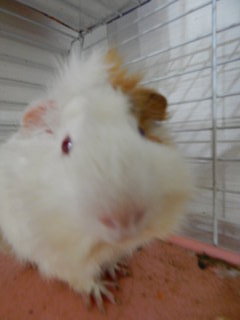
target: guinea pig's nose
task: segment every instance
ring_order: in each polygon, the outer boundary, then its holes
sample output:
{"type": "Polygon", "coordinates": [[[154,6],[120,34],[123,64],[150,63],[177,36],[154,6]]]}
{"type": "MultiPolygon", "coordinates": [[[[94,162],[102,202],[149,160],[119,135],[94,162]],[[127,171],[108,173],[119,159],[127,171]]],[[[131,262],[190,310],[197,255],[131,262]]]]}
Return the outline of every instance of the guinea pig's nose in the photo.
{"type": "Polygon", "coordinates": [[[127,211],[116,213],[111,214],[111,215],[102,216],[100,219],[101,223],[107,227],[109,229],[116,232],[117,238],[121,239],[128,238],[136,234],[142,221],[144,216],[144,212],[140,210],[135,210],[133,211],[127,211]]]}

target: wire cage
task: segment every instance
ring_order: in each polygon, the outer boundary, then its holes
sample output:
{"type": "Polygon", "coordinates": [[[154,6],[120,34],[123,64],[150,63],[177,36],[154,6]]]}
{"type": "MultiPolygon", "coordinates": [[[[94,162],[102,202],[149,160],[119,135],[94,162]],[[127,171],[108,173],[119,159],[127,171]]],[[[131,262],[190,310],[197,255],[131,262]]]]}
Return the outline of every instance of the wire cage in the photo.
{"type": "Polygon", "coordinates": [[[145,71],[144,83],[158,90],[168,98],[170,117],[166,124],[171,130],[177,144],[187,157],[196,175],[198,187],[195,198],[189,207],[189,215],[182,232],[188,236],[236,251],[240,251],[240,99],[240,2],[236,0],[125,0],[118,1],[100,0],[85,1],[81,0],[24,0],[14,1],[0,0],[0,142],[5,141],[8,136],[18,128],[22,111],[29,101],[41,93],[50,74],[54,72],[53,57],[60,55],[67,55],[73,46],[78,45],[82,52],[87,54],[98,46],[107,47],[116,47],[124,58],[128,69],[145,71]]]}

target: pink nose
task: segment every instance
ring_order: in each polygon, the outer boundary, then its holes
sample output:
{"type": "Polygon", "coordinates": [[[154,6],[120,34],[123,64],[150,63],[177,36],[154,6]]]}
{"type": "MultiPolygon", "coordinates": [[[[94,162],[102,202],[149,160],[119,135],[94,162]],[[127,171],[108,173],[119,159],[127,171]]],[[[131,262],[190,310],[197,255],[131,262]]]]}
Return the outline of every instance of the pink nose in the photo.
{"type": "Polygon", "coordinates": [[[126,234],[131,231],[136,230],[142,220],[144,215],[143,211],[138,211],[122,212],[115,214],[103,216],[100,219],[101,223],[110,229],[115,230],[121,231],[122,234],[126,234]]]}

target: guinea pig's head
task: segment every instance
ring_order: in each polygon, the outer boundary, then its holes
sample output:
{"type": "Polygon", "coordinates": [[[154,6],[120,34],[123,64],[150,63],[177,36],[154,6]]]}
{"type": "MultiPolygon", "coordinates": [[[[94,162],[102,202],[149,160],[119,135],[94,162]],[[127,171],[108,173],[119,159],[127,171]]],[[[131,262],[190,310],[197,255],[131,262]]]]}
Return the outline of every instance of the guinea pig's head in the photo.
{"type": "Polygon", "coordinates": [[[51,98],[44,99],[27,109],[23,117],[22,128],[25,135],[29,137],[34,137],[34,145],[40,139],[46,144],[46,148],[42,147],[40,160],[38,155],[31,155],[40,168],[32,171],[37,174],[35,181],[40,180],[43,191],[39,193],[36,201],[54,216],[57,224],[66,224],[66,228],[73,229],[75,233],[84,234],[90,238],[98,241],[113,242],[117,243],[138,237],[144,230],[152,219],[150,207],[161,200],[162,193],[161,186],[167,187],[168,182],[163,179],[165,170],[171,172],[171,164],[165,159],[162,164],[159,156],[158,145],[145,139],[139,131],[139,125],[138,120],[132,112],[132,101],[129,95],[115,87],[108,81],[107,70],[101,68],[101,74],[95,64],[95,69],[90,68],[93,74],[85,76],[87,84],[83,81],[84,75],[75,75],[76,69],[67,79],[73,78],[77,81],[79,76],[80,82],[72,82],[72,87],[67,84],[65,88],[61,80],[61,86],[56,88],[51,98]],[[166,169],[159,170],[158,165],[165,165],[166,169]],[[40,200],[44,195],[45,201],[40,200]]]}
{"type": "Polygon", "coordinates": [[[72,97],[64,106],[59,106],[58,101],[48,99],[40,101],[26,110],[22,122],[22,134],[35,144],[39,143],[46,144],[46,149],[41,145],[41,155],[31,155],[38,166],[32,164],[36,182],[44,189],[39,194],[34,206],[39,206],[55,215],[56,221],[68,220],[67,224],[71,223],[76,229],[79,225],[79,233],[87,233],[90,238],[100,241],[117,242],[136,236],[145,223],[144,210],[140,193],[137,187],[138,179],[138,174],[143,176],[141,161],[142,152],[137,156],[139,149],[134,150],[139,141],[144,139],[139,132],[137,122],[131,112],[130,100],[121,92],[107,84],[72,97]],[[39,197],[44,196],[44,200],[39,197]]]}

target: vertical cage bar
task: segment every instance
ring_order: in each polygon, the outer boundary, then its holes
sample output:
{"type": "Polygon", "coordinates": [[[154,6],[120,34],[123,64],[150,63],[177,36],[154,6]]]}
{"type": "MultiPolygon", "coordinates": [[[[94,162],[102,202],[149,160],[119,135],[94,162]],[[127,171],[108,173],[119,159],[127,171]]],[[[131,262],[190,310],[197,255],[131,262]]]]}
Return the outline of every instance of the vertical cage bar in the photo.
{"type": "Polygon", "coordinates": [[[212,98],[211,108],[212,118],[212,204],[213,226],[213,244],[218,246],[218,218],[216,205],[217,187],[217,108],[217,50],[217,34],[216,30],[217,20],[217,5],[216,0],[212,0],[212,49],[212,55],[211,59],[212,64],[211,73],[212,98]]]}
{"type": "Polygon", "coordinates": [[[79,51],[79,52],[81,56],[83,52],[84,42],[84,35],[80,32],[78,36],[71,42],[70,47],[68,53],[69,54],[71,53],[74,48],[79,51]]]}

